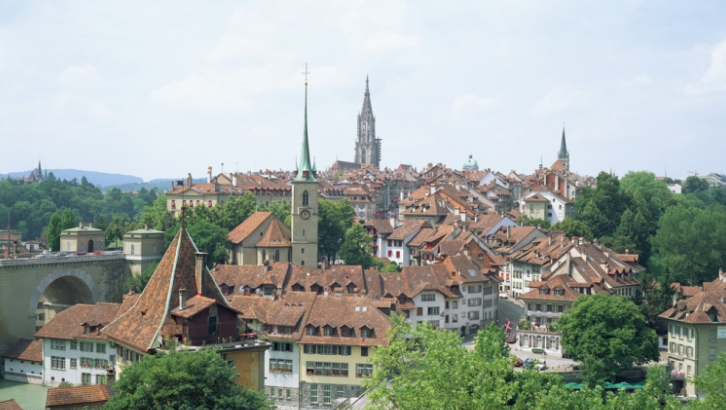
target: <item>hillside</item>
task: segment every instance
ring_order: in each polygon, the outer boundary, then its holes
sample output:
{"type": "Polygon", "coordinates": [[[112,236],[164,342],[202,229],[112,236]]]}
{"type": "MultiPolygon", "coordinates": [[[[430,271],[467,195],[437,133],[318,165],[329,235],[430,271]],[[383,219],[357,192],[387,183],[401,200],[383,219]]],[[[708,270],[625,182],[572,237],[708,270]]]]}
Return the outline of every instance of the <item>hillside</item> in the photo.
{"type": "MultiPolygon", "coordinates": [[[[143,183],[143,179],[139,177],[129,175],[105,173],[101,172],[81,170],[71,169],[47,169],[48,173],[53,173],[59,180],[71,180],[75,178],[80,181],[84,175],[90,184],[100,187],[105,187],[115,185],[135,183],[143,183]]],[[[30,174],[31,170],[20,172],[14,172],[4,175],[0,175],[4,179],[8,177],[13,179],[30,174]]]]}

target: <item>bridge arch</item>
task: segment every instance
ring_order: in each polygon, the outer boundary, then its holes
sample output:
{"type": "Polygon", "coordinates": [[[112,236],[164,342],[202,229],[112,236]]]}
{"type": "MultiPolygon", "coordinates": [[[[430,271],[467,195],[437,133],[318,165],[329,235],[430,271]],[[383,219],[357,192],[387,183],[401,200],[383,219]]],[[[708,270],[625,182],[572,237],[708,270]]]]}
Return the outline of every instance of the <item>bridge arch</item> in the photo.
{"type": "Polygon", "coordinates": [[[73,269],[67,269],[53,272],[41,280],[29,302],[29,317],[36,317],[36,313],[40,299],[45,293],[50,302],[61,303],[70,305],[81,303],[94,304],[100,300],[100,295],[97,287],[94,282],[92,277],[83,270],[73,269]]]}

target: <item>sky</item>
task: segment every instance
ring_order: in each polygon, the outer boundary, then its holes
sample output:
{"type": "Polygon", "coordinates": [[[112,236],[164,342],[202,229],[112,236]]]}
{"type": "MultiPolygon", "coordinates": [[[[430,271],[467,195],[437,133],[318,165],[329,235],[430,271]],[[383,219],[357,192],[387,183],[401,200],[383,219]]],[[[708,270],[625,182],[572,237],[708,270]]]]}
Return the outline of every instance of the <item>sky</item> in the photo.
{"type": "Polygon", "coordinates": [[[382,139],[382,166],[395,167],[402,163],[421,168],[431,161],[459,169],[471,153],[482,168],[531,174],[542,159],[546,167],[555,161],[564,125],[572,170],[590,176],[609,169],[622,176],[629,170],[646,170],[684,179],[689,171],[726,173],[723,158],[726,147],[726,2],[720,1],[463,1],[184,1],[3,1],[0,9],[0,174],[31,169],[41,157],[44,168],[71,168],[155,178],[203,177],[209,165],[215,174],[237,170],[292,169],[300,152],[303,123],[304,90],[303,63],[309,64],[308,117],[311,152],[320,170],[337,160],[353,161],[357,115],[362,105],[366,75],[370,76],[370,90],[378,137],[382,139]]]}

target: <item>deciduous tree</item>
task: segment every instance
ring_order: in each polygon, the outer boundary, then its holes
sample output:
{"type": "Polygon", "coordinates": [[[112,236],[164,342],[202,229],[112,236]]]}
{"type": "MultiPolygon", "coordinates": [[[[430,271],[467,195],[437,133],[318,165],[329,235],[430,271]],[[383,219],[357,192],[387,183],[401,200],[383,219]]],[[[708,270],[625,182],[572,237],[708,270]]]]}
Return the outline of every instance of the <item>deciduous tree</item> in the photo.
{"type": "Polygon", "coordinates": [[[359,265],[366,269],[370,268],[373,264],[372,249],[369,245],[371,238],[360,223],[356,223],[346,231],[343,243],[339,251],[340,256],[347,265],[359,265]]]}

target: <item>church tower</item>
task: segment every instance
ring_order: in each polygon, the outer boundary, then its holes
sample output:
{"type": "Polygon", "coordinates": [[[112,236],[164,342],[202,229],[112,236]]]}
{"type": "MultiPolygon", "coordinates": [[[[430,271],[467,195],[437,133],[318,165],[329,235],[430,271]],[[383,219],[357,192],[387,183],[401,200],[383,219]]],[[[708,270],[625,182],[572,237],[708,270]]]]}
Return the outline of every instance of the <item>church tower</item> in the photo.
{"type": "Polygon", "coordinates": [[[564,166],[565,170],[569,171],[569,153],[567,150],[565,132],[564,126],[563,130],[560,149],[558,153],[558,159],[564,166]]]}
{"type": "Polygon", "coordinates": [[[313,269],[317,269],[318,257],[318,182],[315,175],[316,171],[315,163],[311,165],[308,141],[307,114],[307,67],[306,69],[304,125],[302,146],[300,160],[296,165],[292,182],[291,236],[292,250],[291,261],[293,265],[303,265],[313,269]]]}
{"type": "Polygon", "coordinates": [[[357,140],[355,146],[355,162],[361,164],[369,164],[380,168],[381,146],[381,140],[376,138],[375,127],[375,118],[372,111],[369,88],[369,80],[366,76],[366,86],[362,110],[358,115],[357,122],[357,140]]]}

